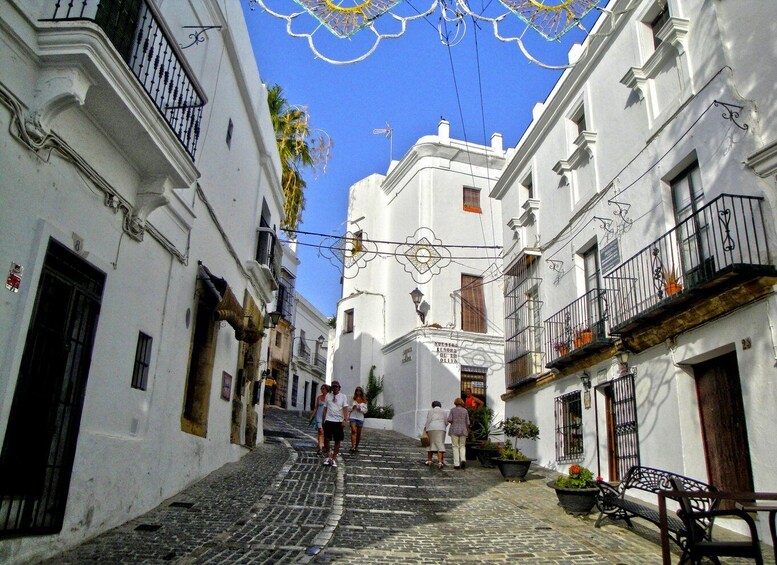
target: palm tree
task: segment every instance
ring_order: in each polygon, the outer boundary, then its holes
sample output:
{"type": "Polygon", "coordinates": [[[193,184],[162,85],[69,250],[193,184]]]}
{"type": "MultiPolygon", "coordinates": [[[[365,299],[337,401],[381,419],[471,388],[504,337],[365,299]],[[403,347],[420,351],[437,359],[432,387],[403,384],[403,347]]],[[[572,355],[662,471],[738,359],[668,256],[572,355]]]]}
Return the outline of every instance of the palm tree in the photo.
{"type": "Polygon", "coordinates": [[[286,230],[295,230],[299,224],[305,205],[304,191],[307,186],[300,171],[308,167],[315,172],[319,167],[324,171],[332,143],[325,134],[314,137],[311,132],[306,108],[291,105],[285,97],[281,86],[276,84],[268,89],[268,102],[272,124],[274,129],[282,167],[282,187],[284,195],[284,204],[285,220],[281,227],[286,230]]]}

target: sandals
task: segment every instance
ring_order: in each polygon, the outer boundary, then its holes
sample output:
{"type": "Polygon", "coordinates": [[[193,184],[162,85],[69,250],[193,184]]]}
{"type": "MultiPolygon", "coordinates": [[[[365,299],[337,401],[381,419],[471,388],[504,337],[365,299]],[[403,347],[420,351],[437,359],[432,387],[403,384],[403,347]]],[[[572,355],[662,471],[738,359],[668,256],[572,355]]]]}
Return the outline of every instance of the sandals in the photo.
{"type": "Polygon", "coordinates": [[[445,466],[445,463],[443,462],[437,463],[438,469],[442,470],[445,466]]]}
{"type": "Polygon", "coordinates": [[[426,466],[430,466],[432,462],[430,461],[424,461],[424,465],[426,466]]]}

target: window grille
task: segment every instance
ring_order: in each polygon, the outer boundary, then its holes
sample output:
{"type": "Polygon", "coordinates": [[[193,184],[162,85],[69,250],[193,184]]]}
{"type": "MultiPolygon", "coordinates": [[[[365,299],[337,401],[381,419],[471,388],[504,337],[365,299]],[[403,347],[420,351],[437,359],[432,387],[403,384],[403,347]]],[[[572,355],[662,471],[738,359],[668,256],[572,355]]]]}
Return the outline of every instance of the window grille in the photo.
{"type": "Polygon", "coordinates": [[[463,210],[470,212],[474,212],[481,213],[480,198],[480,191],[481,190],[469,187],[463,187],[463,210]]]}
{"type": "Polygon", "coordinates": [[[543,340],[542,303],[539,299],[539,288],[541,280],[538,276],[538,262],[535,256],[529,255],[509,270],[505,277],[505,360],[507,364],[506,383],[507,388],[518,386],[532,375],[542,372],[543,366],[542,344],[543,340]]]}
{"type": "Polygon", "coordinates": [[[299,381],[299,376],[294,373],[292,382],[291,401],[291,407],[297,407],[297,401],[299,381]]]}
{"type": "Polygon", "coordinates": [[[640,463],[637,414],[634,379],[633,374],[628,374],[612,381],[613,393],[613,405],[618,478],[624,478],[629,468],[640,463]]]}
{"type": "Polygon", "coordinates": [[[462,330],[481,333],[486,333],[486,326],[485,303],[483,288],[483,281],[482,277],[461,274],[461,306],[462,330]]]}
{"type": "Polygon", "coordinates": [[[583,439],[581,395],[579,390],[555,398],[556,457],[557,461],[561,463],[582,459],[584,452],[583,439]]]}
{"type": "Polygon", "coordinates": [[[144,391],[147,390],[147,382],[151,353],[152,337],[149,336],[142,332],[139,332],[135,356],[131,387],[144,391]]]}
{"type": "Polygon", "coordinates": [[[461,373],[461,392],[463,392],[470,388],[474,396],[486,402],[486,385],[487,369],[479,367],[462,366],[461,373]]]}

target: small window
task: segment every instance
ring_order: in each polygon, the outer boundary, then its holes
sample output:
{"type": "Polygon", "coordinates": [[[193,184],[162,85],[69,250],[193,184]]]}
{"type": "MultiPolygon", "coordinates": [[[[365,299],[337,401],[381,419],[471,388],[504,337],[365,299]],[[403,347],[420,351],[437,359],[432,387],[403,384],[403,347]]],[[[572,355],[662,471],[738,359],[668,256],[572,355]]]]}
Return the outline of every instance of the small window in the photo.
{"type": "Polygon", "coordinates": [[[276,330],[275,339],[275,346],[277,347],[281,347],[282,341],[282,334],[281,332],[276,330]]]}
{"type": "Polygon", "coordinates": [[[668,6],[668,2],[652,20],[649,25],[652,33],[654,47],[656,48],[661,44],[661,40],[658,35],[663,26],[669,21],[670,16],[668,6]]]}
{"type": "Polygon", "coordinates": [[[132,380],[131,387],[145,391],[147,387],[148,372],[150,363],[152,338],[142,332],[139,332],[135,356],[132,380]]]}
{"type": "Polygon", "coordinates": [[[353,333],[354,329],[354,309],[349,309],[344,312],[344,327],[343,332],[344,334],[353,333]]]}
{"type": "Polygon", "coordinates": [[[583,106],[581,106],[571,119],[575,126],[575,130],[576,136],[578,136],[587,129],[586,118],[585,111],[583,106]]]}
{"type": "Polygon", "coordinates": [[[470,212],[481,213],[480,198],[480,191],[481,190],[469,187],[463,187],[463,210],[470,212]]]}
{"type": "Polygon", "coordinates": [[[534,199],[533,174],[529,173],[526,177],[521,184],[526,192],[526,197],[529,199],[534,199]]]}
{"type": "Polygon", "coordinates": [[[461,326],[463,331],[468,331],[480,333],[486,333],[487,329],[486,324],[486,311],[482,277],[462,274],[461,279],[461,326]]]}
{"type": "MultiPolygon", "coordinates": [[[[297,401],[299,382],[299,376],[295,373],[292,380],[291,403],[292,408],[297,406],[297,401]]],[[[306,385],[307,388],[307,382],[306,385]]]]}
{"type": "Polygon", "coordinates": [[[581,394],[579,390],[555,398],[556,457],[558,462],[568,462],[582,459],[584,454],[583,441],[581,394]]]}
{"type": "Polygon", "coordinates": [[[231,149],[231,143],[233,131],[233,123],[231,119],[229,119],[226,137],[226,143],[229,149],[230,147],[231,149]]]}

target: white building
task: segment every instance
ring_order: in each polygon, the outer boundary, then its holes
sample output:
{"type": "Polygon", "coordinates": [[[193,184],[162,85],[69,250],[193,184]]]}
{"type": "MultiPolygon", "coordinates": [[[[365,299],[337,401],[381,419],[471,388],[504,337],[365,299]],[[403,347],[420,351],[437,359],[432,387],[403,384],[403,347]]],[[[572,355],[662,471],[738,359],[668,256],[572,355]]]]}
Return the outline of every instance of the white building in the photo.
{"type": "Polygon", "coordinates": [[[620,16],[600,19],[579,63],[566,72],[545,101],[534,109],[534,120],[520,140],[491,196],[501,200],[505,230],[507,413],[535,420],[542,432],[535,452],[542,465],[566,471],[568,463],[581,463],[610,481],[620,478],[636,463],[694,477],[729,491],[776,491],[773,454],[777,452],[776,322],[775,213],[777,158],[777,72],[770,62],[776,55],[772,24],[777,18],[777,4],[769,0],[738,3],[695,0],[613,0],[607,8],[620,16]]]}
{"type": "Polygon", "coordinates": [[[257,394],[263,320],[278,284],[280,254],[274,227],[282,220],[280,164],[266,101],[238,0],[125,2],[122,14],[114,1],[60,2],[9,0],[0,4],[0,253],[9,273],[0,308],[0,442],[0,554],[6,562],[24,562],[50,555],[145,512],[227,462],[237,460],[262,434],[253,401],[257,394]],[[220,25],[191,45],[187,25],[220,25]]]}
{"type": "Polygon", "coordinates": [[[286,409],[303,412],[312,410],[316,396],[320,393],[319,386],[325,382],[327,365],[329,326],[329,319],[300,294],[296,292],[295,297],[294,320],[294,339],[291,354],[289,396],[286,409]]]}
{"type": "Polygon", "coordinates": [[[497,263],[501,236],[499,203],[488,196],[504,163],[501,134],[493,134],[491,147],[450,139],[448,122],[442,120],[435,135],[422,137],[399,162],[393,162],[387,175],[373,174],[350,188],[347,235],[333,247],[343,249],[344,261],[343,297],[338,304],[331,378],[339,380],[349,397],[357,385],[365,386],[372,366],[376,377],[384,377],[384,391],[378,404],[394,406],[393,430],[412,436],[419,434],[433,399],[450,408],[464,388],[470,388],[500,415],[504,412],[501,397],[505,390],[503,372],[502,291],[497,263]],[[417,315],[410,293],[416,289],[422,293],[417,315]]]}

